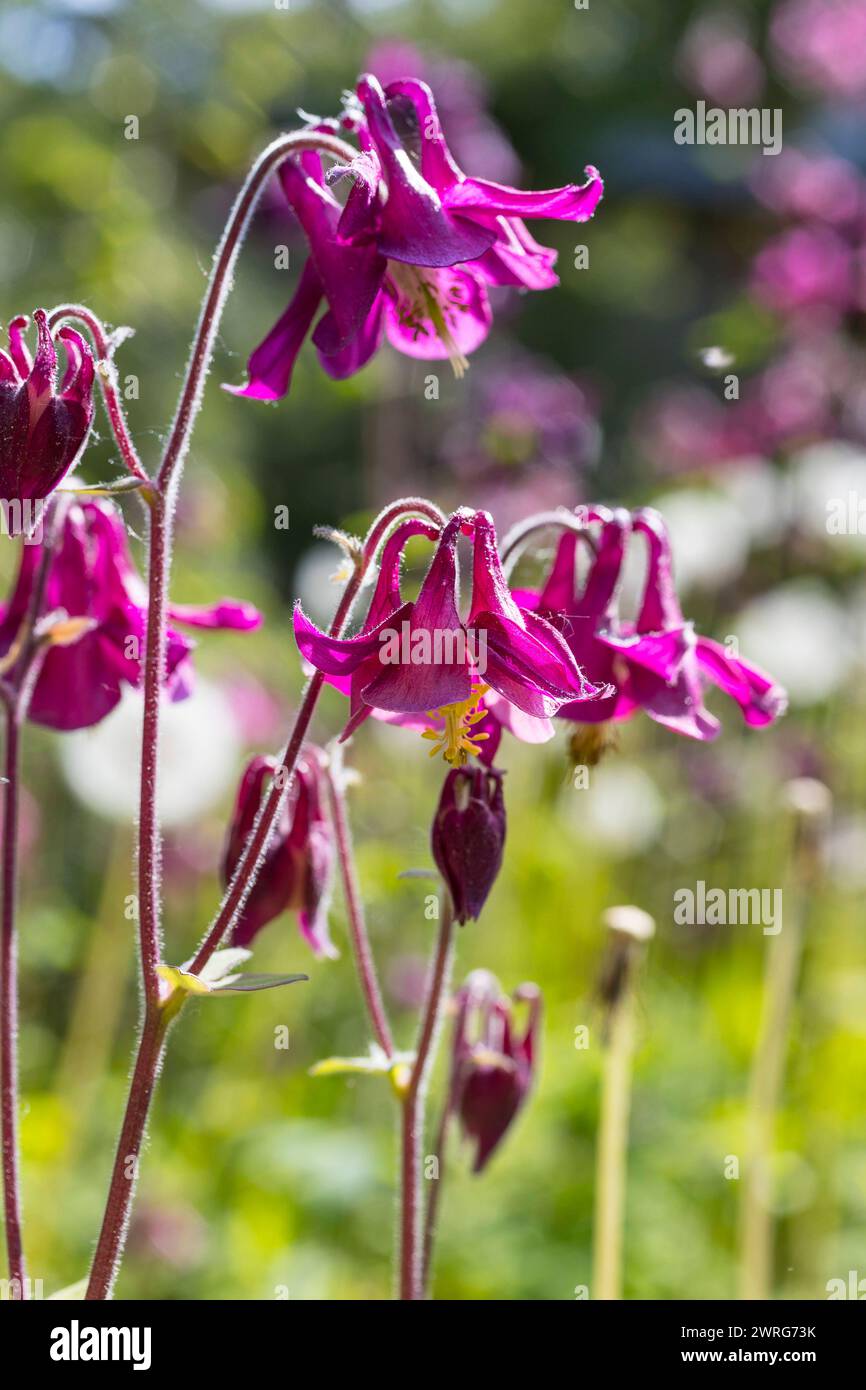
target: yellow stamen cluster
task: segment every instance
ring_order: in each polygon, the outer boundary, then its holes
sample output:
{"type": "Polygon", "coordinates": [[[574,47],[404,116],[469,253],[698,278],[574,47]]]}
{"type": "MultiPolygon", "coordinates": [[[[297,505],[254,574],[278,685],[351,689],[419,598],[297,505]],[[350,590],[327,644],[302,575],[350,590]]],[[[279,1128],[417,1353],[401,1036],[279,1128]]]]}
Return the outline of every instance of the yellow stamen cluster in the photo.
{"type": "Polygon", "coordinates": [[[483,707],[478,708],[480,699],[489,687],[483,685],[476,688],[467,700],[451,704],[434,711],[428,712],[428,718],[444,719],[444,727],[437,730],[429,729],[422,733],[422,738],[435,742],[430,751],[430,758],[441,753],[445,761],[453,766],[461,766],[465,764],[469,755],[478,756],[482,750],[476,745],[490,737],[486,732],[472,732],[473,726],[483,719],[487,712],[483,707]]]}

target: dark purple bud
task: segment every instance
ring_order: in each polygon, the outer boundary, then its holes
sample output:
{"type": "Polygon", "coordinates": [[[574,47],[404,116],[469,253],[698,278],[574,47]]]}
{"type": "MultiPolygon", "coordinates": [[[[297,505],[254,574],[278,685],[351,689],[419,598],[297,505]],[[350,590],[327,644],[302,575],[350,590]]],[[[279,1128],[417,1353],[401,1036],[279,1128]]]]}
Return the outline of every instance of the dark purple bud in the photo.
{"type": "MultiPolygon", "coordinates": [[[[231,940],[235,946],[247,946],[264,926],[287,910],[296,910],[302,934],[316,956],[336,957],[337,951],[330,939],[327,919],[335,859],[333,830],[323,808],[323,770],[319,750],[309,749],[302,757],[255,882],[238,920],[231,940]]],[[[256,756],[249,762],[241,781],[223,859],[223,882],[228,884],[238,864],[254,824],[263,797],[279,764],[272,757],[256,756]]]]}
{"type": "Polygon", "coordinates": [[[472,1172],[481,1172],[510,1127],[531,1089],[537,1057],[537,1046],[542,1004],[539,988],[532,984],[521,985],[510,999],[502,994],[498,981],[486,971],[474,971],[458,995],[458,1013],[453,1056],[453,1102],[466,1137],[477,1144],[472,1172]],[[519,1036],[514,1031],[514,1004],[528,1003],[529,1015],[525,1031],[519,1036]]]}
{"type": "Polygon", "coordinates": [[[506,829],[506,821],[501,772],[482,766],[465,766],[453,769],[447,774],[433,824],[431,841],[434,859],[449,889],[456,918],[461,924],[478,917],[491,890],[501,865],[506,829]]]}
{"type": "Polygon", "coordinates": [[[52,336],[44,310],[37,310],[34,315],[37,331],[37,352],[32,362],[22,337],[29,321],[22,315],[11,321],[8,334],[9,350],[0,352],[0,498],[6,502],[44,499],[56,488],[76,462],[88,434],[93,416],[94,361],[89,349],[77,331],[65,326],[52,336]],[[66,352],[66,369],[58,387],[56,342],[60,341],[66,352]]]}

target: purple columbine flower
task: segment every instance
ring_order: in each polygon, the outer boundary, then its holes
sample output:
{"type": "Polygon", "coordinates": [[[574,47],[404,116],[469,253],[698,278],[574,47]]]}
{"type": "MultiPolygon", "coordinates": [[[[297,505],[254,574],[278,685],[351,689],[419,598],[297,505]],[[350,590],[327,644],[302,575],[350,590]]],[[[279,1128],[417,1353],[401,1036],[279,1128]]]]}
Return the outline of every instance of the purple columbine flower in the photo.
{"type": "Polygon", "coordinates": [[[518,597],[556,623],[590,680],[609,683],[613,693],[589,706],[567,705],[558,710],[560,717],[582,723],[627,719],[641,708],[656,721],[680,734],[700,740],[714,739],[721,725],[705,707],[702,694],[707,683],[716,684],[739,704],[746,723],[756,728],[774,722],[786,709],[786,695],[771,677],[713,640],[695,634],[692,625],[685,621],[674,584],[670,543],[662,516],[650,507],[630,513],[598,507],[586,510],[587,521],[602,524],[583,589],[577,588],[575,562],[578,536],[569,530],[560,540],[553,566],[541,593],[519,592],[518,597]],[[618,614],[617,591],[628,537],[632,531],[644,537],[648,550],[647,576],[636,621],[625,621],[618,614]]]}
{"type": "Polygon", "coordinates": [[[8,351],[0,350],[0,497],[4,502],[45,499],[72,468],[85,443],[93,417],[94,360],[82,337],[70,327],[62,327],[53,337],[44,310],[37,310],[34,315],[37,332],[37,351],[32,360],[23,339],[29,320],[23,315],[12,320],[8,332],[8,351]],[[58,388],[56,342],[60,340],[66,352],[66,369],[58,388]]]}
{"type": "MultiPolygon", "coordinates": [[[[501,725],[545,721],[565,704],[589,702],[609,693],[587,681],[561,633],[545,618],[516,604],[503,574],[492,521],[487,513],[460,509],[446,522],[416,601],[401,602],[398,566],[403,547],[411,534],[432,534],[428,523],[408,523],[395,532],[384,552],[383,563],[366,621],[357,636],[336,640],[316,628],[297,604],[294,615],[295,636],[303,658],[351,697],[350,716],[344,739],[371,713],[422,727],[432,734],[442,725],[437,738],[446,761],[460,765],[491,732],[475,728],[481,696],[490,702],[484,707],[501,725]],[[460,618],[457,578],[457,542],[462,533],[473,541],[473,579],[471,608],[465,621],[460,618]]],[[[543,726],[534,742],[547,736],[543,726]]]]}
{"type": "MultiPolygon", "coordinates": [[[[233,945],[247,947],[263,927],[289,909],[297,912],[301,933],[317,957],[336,957],[338,953],[329,936],[328,915],[335,859],[333,830],[324,810],[322,754],[312,747],[303,753],[254,886],[244,905],[232,937],[233,945]]],[[[240,859],[262,801],[263,792],[279,765],[275,759],[258,755],[248,763],[241,780],[222,864],[223,880],[227,885],[240,859]]]]}
{"type": "Polygon", "coordinates": [[[452,768],[447,774],[433,822],[431,838],[433,857],[450,893],[456,919],[461,925],[478,918],[492,888],[501,866],[506,832],[506,816],[502,785],[503,774],[492,767],[473,765],[452,768]]]}
{"type": "Polygon", "coordinates": [[[472,1172],[481,1173],[502,1141],[529,1094],[535,1074],[542,1005],[540,989],[531,983],[520,986],[510,999],[503,995],[497,979],[484,970],[473,971],[457,996],[457,1018],[452,1055],[451,1097],[466,1137],[476,1146],[472,1172]],[[527,1003],[530,1014],[524,1033],[515,1032],[514,1004],[527,1003]]]}
{"type": "MultiPolygon", "coordinates": [[[[114,506],[106,501],[91,500],[68,507],[52,554],[47,575],[43,611],[89,620],[89,628],[71,645],[49,647],[34,688],[28,715],[33,721],[64,732],[98,723],[119,703],[124,685],[140,685],[147,616],[147,590],[132,562],[122,518],[114,506]]],[[[7,605],[0,607],[0,657],[9,653],[28,611],[43,552],[43,545],[24,545],[15,587],[7,605]]],[[[250,604],[225,599],[212,606],[169,606],[169,617],[192,627],[250,630],[260,626],[261,616],[250,604]]],[[[167,633],[165,690],[172,700],[183,699],[191,692],[193,677],[191,654],[195,643],[170,626],[167,633]]]]}
{"type": "Polygon", "coordinates": [[[231,391],[258,399],[275,400],[286,394],[298,353],[324,301],[326,310],[311,334],[323,369],[335,379],[354,374],[373,356],[386,336],[397,350],[421,359],[450,359],[457,376],[467,368],[467,356],[487,337],[492,321],[487,285],[539,290],[557,285],[554,251],[535,242],[525,226],[525,217],[583,222],[592,216],[604,191],[598,172],[588,165],[586,184],[530,193],[466,175],[455,162],[443,137],[432,93],[423,82],[407,79],[382,87],[372,74],[360,78],[347,123],[357,129],[360,151],[350,164],[324,173],[321,158],[313,152],[287,159],[278,171],[283,190],[311,249],[291,304],[249,359],[247,384],[231,391]],[[351,186],[343,207],[331,187],[345,179],[351,186]]]}

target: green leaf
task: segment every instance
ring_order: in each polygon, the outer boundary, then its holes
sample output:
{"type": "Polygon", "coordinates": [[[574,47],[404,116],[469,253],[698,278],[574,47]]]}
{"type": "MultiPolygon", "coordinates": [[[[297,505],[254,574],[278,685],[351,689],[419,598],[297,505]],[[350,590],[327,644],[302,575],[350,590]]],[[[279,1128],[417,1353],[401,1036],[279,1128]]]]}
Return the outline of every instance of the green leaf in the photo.
{"type": "Polygon", "coordinates": [[[282,975],[259,973],[246,973],[229,977],[225,982],[213,985],[210,992],[214,994],[239,993],[252,992],[274,988],[298,982],[309,981],[309,976],[305,974],[282,975]]]}
{"type": "Polygon", "coordinates": [[[48,1296],[47,1301],[84,1301],[89,1279],[85,1277],[48,1296]]]}
{"type": "Polygon", "coordinates": [[[116,479],[90,485],[61,488],[57,491],[77,495],[109,496],[138,490],[147,485],[144,480],[131,475],[127,475],[116,479]]]}

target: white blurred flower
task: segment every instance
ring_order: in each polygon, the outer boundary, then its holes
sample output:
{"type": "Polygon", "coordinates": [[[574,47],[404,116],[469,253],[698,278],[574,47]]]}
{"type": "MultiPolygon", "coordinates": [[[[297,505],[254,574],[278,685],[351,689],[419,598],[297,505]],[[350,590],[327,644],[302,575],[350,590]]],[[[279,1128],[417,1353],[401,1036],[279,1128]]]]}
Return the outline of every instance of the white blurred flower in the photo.
{"type": "Polygon", "coordinates": [[[844,890],[855,891],[866,889],[866,816],[856,814],[839,820],[831,827],[824,840],[823,851],[827,870],[834,884],[844,890]]]}
{"type": "Polygon", "coordinates": [[[831,543],[849,546],[861,551],[866,549],[866,452],[844,441],[826,441],[804,450],[792,460],[791,476],[793,518],[807,534],[831,543]]]}
{"type": "Polygon", "coordinates": [[[749,535],[740,509],[730,498],[715,490],[699,489],[680,489],[655,498],[653,504],[661,513],[667,524],[670,535],[677,589],[684,592],[693,587],[716,588],[725,585],[738,577],[744,568],[748,557],[749,535]]]}
{"type": "Polygon", "coordinates": [[[655,784],[643,770],[632,764],[614,761],[591,769],[588,789],[569,792],[569,814],[580,831],[611,854],[624,856],[639,852],[654,842],[660,832],[664,813],[662,798],[655,784]]]}
{"type": "Polygon", "coordinates": [[[771,672],[778,683],[787,690],[792,704],[815,703],[831,695],[844,681],[855,659],[849,616],[845,608],[825,585],[809,579],[799,578],[785,583],[752,601],[743,609],[734,625],[740,648],[750,661],[771,672]]]}
{"type": "Polygon", "coordinates": [[[319,542],[306,550],[297,565],[294,577],[294,591],[299,599],[306,614],[315,622],[326,625],[332,618],[345,584],[334,577],[340,574],[347,562],[341,550],[333,543],[319,542]]]}
{"type": "MultiPolygon", "coordinates": [[[[218,688],[197,676],[193,695],[179,703],[162,703],[158,800],[160,819],[165,826],[177,826],[196,819],[225,796],[235,779],[241,751],[238,724],[230,701],[218,688]]],[[[71,791],[88,807],[109,819],[134,822],[139,810],[139,759],[143,703],[141,693],[128,690],[115,710],[97,726],[65,735],[56,741],[62,770],[71,791]]]]}
{"type": "Polygon", "coordinates": [[[771,544],[781,537],[788,522],[790,505],[788,497],[788,481],[766,459],[756,456],[738,460],[717,477],[718,485],[737,509],[742,524],[753,543],[771,544]]]}

